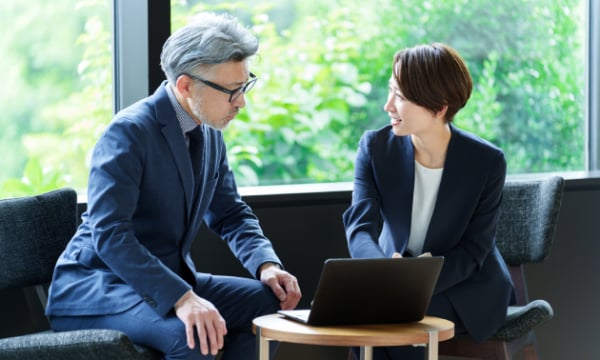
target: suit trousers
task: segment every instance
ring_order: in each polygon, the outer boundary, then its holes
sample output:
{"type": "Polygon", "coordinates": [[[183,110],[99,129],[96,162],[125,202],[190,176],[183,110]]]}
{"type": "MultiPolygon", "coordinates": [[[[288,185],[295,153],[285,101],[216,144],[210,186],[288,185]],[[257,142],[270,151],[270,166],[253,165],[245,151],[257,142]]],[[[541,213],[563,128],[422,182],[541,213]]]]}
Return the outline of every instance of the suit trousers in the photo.
{"type": "MultiPolygon", "coordinates": [[[[227,331],[222,360],[237,360],[252,357],[256,352],[256,339],[252,332],[252,321],[255,317],[276,312],[280,308],[279,301],[275,296],[271,289],[257,280],[247,278],[202,274],[202,286],[193,290],[200,296],[212,302],[226,321],[227,331]]],[[[195,341],[196,345],[195,349],[188,349],[184,323],[171,311],[164,317],[158,314],[143,301],[122,313],[90,316],[54,316],[49,319],[53,330],[60,331],[97,328],[118,330],[127,334],[134,343],[151,347],[163,353],[165,360],[203,360],[214,359],[212,355],[204,356],[200,353],[197,335],[195,341]]],[[[275,353],[277,343],[273,343],[271,354],[275,353]]]]}

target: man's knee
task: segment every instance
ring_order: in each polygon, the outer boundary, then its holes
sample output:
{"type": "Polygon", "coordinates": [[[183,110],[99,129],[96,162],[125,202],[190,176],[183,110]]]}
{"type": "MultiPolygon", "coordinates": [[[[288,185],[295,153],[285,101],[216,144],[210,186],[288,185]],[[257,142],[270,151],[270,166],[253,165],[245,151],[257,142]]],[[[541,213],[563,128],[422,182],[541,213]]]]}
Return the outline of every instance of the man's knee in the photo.
{"type": "Polygon", "coordinates": [[[188,346],[186,341],[180,341],[183,339],[178,339],[177,341],[173,342],[172,346],[165,353],[164,360],[210,360],[214,359],[219,358],[211,355],[202,355],[199,348],[199,341],[197,337],[196,338],[195,348],[191,349],[188,346]]]}

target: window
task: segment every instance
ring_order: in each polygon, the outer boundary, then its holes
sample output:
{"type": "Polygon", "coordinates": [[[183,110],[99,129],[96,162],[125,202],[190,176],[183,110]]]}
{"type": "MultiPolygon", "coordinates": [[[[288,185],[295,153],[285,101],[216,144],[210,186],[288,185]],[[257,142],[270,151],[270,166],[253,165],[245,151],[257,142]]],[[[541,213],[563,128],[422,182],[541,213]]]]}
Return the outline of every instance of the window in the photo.
{"type": "Polygon", "coordinates": [[[352,181],[354,156],[359,138],[365,130],[378,128],[389,123],[383,110],[392,56],[399,48],[437,40],[453,46],[466,58],[476,86],[469,104],[457,115],[456,124],[489,140],[505,150],[509,173],[586,171],[588,158],[598,157],[587,152],[589,135],[591,149],[597,149],[597,124],[592,121],[589,134],[586,117],[586,107],[586,75],[590,75],[591,89],[598,89],[597,61],[586,62],[588,0],[508,0],[501,2],[485,0],[456,1],[364,0],[258,0],[251,2],[171,0],[170,11],[153,11],[153,0],[34,0],[27,2],[1,2],[0,7],[2,62],[5,73],[0,99],[4,115],[0,120],[0,152],[7,155],[0,157],[0,197],[34,193],[67,185],[85,193],[89,153],[101,131],[112,118],[113,104],[118,109],[154,91],[160,76],[158,53],[169,31],[160,31],[156,21],[177,28],[198,10],[227,11],[237,16],[261,38],[260,56],[252,61],[252,70],[260,77],[255,89],[248,96],[248,105],[224,132],[231,164],[240,186],[343,182],[352,181]],[[116,47],[116,82],[113,86],[112,46],[116,47]],[[115,11],[115,35],[111,30],[111,4],[115,11]]]}
{"type": "Polygon", "coordinates": [[[5,1],[0,3],[0,21],[2,25],[0,43],[1,52],[0,63],[5,72],[0,91],[0,106],[3,115],[0,119],[0,169],[0,197],[34,194],[64,186],[71,186],[81,191],[86,188],[88,168],[86,158],[99,133],[110,119],[112,110],[110,6],[107,0],[87,0],[83,1],[61,0],[33,0],[25,2],[5,1]]]}
{"type": "Polygon", "coordinates": [[[178,1],[172,0],[172,26],[180,27],[190,15],[203,10],[231,12],[258,33],[261,42],[260,57],[251,67],[261,79],[249,97],[249,105],[224,133],[229,149],[230,160],[241,185],[257,185],[352,181],[353,160],[359,138],[365,130],[383,127],[390,121],[382,108],[385,101],[393,54],[399,48],[437,41],[456,47],[468,63],[475,86],[470,102],[457,116],[455,125],[473,132],[503,148],[506,154],[509,174],[522,173],[580,171],[585,169],[585,37],[585,2],[581,0],[505,1],[472,0],[468,1],[356,0],[322,2],[318,0],[256,1],[252,6],[226,1],[178,1]]]}

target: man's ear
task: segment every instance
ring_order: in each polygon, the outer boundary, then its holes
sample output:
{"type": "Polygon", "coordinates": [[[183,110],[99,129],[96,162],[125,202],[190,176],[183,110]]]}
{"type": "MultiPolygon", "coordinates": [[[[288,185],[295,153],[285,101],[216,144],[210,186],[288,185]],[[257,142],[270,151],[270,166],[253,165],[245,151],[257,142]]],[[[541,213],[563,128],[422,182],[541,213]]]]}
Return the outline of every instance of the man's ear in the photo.
{"type": "Polygon", "coordinates": [[[191,88],[193,85],[193,79],[186,75],[180,75],[177,79],[175,85],[175,87],[177,91],[182,97],[186,99],[190,97],[191,97],[191,88]]]}

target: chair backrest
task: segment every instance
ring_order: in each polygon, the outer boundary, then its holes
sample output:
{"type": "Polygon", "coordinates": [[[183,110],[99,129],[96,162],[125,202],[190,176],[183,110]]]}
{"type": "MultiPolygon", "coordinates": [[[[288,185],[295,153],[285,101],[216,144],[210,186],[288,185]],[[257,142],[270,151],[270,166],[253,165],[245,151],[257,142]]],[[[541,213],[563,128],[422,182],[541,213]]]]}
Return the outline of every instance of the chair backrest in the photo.
{"type": "Polygon", "coordinates": [[[77,225],[77,195],[74,189],[63,188],[38,195],[0,200],[0,289],[30,286],[42,284],[50,282],[56,261],[68,242],[75,232],[77,225]]]}
{"type": "Polygon", "coordinates": [[[505,183],[496,238],[496,244],[508,265],[515,266],[523,264],[541,262],[548,257],[554,240],[564,188],[564,178],[557,176],[552,176],[544,179],[522,180],[509,180],[505,183]]]}

